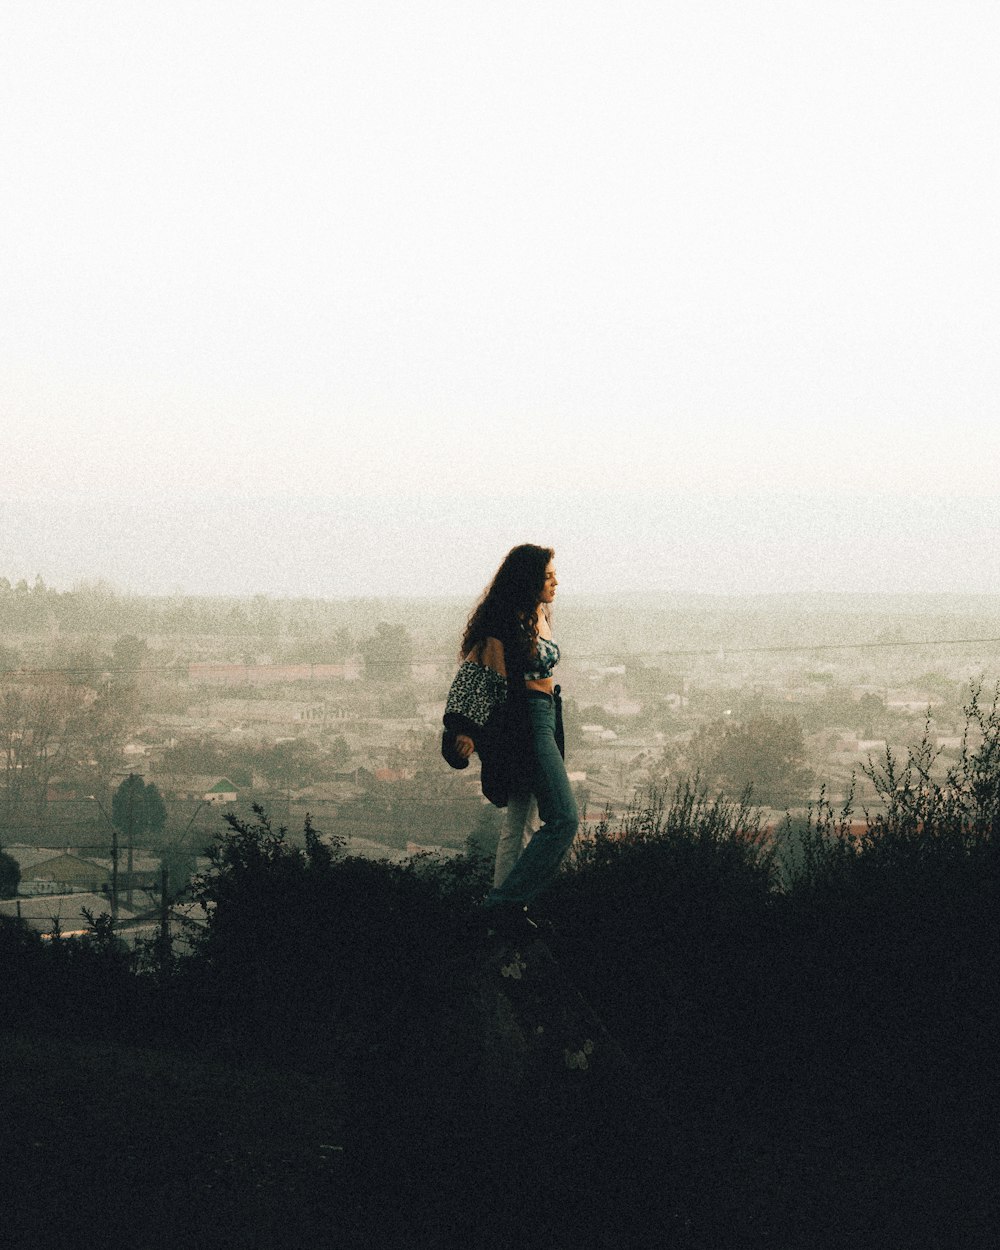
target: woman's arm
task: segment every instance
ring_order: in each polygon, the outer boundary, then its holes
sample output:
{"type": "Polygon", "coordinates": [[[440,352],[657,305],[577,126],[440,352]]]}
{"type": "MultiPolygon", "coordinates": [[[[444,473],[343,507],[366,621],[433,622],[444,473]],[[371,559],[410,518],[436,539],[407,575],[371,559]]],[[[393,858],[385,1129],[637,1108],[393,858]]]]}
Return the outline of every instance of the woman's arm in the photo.
{"type": "Polygon", "coordinates": [[[503,646],[497,639],[488,638],[472,649],[465,657],[452,683],[446,703],[442,752],[452,767],[464,768],[484,734],[488,737],[506,702],[507,685],[503,646]]]}

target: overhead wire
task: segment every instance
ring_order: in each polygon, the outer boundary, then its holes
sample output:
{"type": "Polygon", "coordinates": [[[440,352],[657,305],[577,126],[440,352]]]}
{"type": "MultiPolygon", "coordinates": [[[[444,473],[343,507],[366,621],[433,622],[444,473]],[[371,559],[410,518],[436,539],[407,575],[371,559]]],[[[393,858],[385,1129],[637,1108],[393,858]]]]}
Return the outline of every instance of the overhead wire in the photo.
{"type": "MultiPolygon", "coordinates": [[[[724,642],[693,648],[668,648],[610,652],[632,658],[689,658],[744,654],[786,654],[822,651],[853,651],[956,646],[1000,645],[1000,637],[982,638],[912,639],[884,640],[851,643],[839,642],[805,642],[790,644],[760,644],[732,646],[724,642]]],[[[0,674],[0,679],[64,676],[128,676],[137,677],[167,674],[196,682],[200,677],[209,677],[211,672],[200,673],[191,669],[237,672],[244,669],[248,677],[255,673],[287,669],[352,667],[352,661],[270,661],[251,664],[227,661],[192,661],[184,665],[154,665],[135,668],[100,666],[35,667],[11,669],[0,674]]],[[[406,661],[388,659],[364,662],[361,668],[398,667],[406,661]]],[[[573,655],[576,660],[607,660],[609,653],[584,652],[573,655]]],[[[417,664],[452,660],[453,656],[435,654],[412,662],[417,664]]]]}
{"type": "Polygon", "coordinates": [[[679,657],[744,654],[787,653],[832,650],[859,650],[931,647],[943,646],[1000,644],[1000,637],[972,639],[900,640],[857,643],[831,643],[754,646],[746,647],[732,647],[722,644],[710,648],[640,652],[636,654],[669,657],[679,657]]]}

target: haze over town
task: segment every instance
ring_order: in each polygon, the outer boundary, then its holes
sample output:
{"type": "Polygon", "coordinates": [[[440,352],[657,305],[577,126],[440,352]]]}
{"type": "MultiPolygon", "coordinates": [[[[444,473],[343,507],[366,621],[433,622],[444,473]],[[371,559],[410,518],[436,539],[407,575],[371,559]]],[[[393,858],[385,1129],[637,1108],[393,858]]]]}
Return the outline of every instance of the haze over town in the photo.
{"type": "Polygon", "coordinates": [[[59,587],[105,578],[122,592],[315,595],[476,594],[508,545],[526,539],[556,546],[565,590],[741,593],[820,590],[1000,592],[996,553],[998,432],[998,11],[987,3],[897,5],[716,2],[670,5],[428,3],[144,6],[101,0],[91,6],[7,4],[0,39],[0,155],[3,161],[0,399],[7,439],[0,469],[0,569],[59,587]]]}

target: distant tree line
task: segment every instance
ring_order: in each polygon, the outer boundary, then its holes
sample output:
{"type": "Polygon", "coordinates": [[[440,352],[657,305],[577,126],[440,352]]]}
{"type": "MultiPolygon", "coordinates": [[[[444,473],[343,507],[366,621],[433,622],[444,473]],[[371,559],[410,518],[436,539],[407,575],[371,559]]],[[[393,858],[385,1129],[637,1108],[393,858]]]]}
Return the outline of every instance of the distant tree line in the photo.
{"type": "MultiPolygon", "coordinates": [[[[362,640],[371,635],[372,600],[327,600],[256,595],[243,598],[210,595],[122,596],[106,583],[85,583],[63,592],[47,586],[39,576],[31,585],[23,579],[15,583],[0,575],[0,632],[9,636],[46,634],[56,630],[63,636],[107,637],[112,636],[254,639],[279,653],[273,657],[285,662],[338,663],[357,653],[362,640]]],[[[441,622],[448,620],[446,608],[419,602],[394,607],[390,601],[375,604],[391,632],[401,627],[437,637],[441,622]]],[[[0,670],[9,659],[0,650],[0,670]]]]}

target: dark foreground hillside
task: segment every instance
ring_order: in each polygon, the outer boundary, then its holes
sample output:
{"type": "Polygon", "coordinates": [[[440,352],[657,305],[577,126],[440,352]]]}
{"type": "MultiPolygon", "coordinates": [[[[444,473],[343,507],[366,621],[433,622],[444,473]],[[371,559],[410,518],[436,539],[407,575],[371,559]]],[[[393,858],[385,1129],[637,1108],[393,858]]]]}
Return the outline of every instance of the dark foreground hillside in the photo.
{"type": "Polygon", "coordinates": [[[338,1170],[342,1165],[335,1108],[343,1102],[312,1073],[308,1078],[284,1067],[237,1067],[183,1053],[95,1041],[21,1036],[4,1031],[0,1038],[4,1058],[2,1166],[4,1207],[1,1223],[5,1245],[104,1245],[154,1247],[195,1243],[206,1246],[343,1245],[338,1170]]]}
{"type": "Polygon", "coordinates": [[[312,1247],[676,1247],[688,1250],[995,1247],[1000,1216],[1000,1027],[997,841],[985,807],[893,812],[857,844],[844,840],[828,812],[783,849],[763,837],[750,810],[685,791],[601,834],[562,877],[545,904],[554,929],[541,941],[489,945],[472,917],[487,868],[475,859],[382,866],[343,856],[307,828],[305,852],[292,850],[265,824],[232,823],[202,889],[214,919],[200,945],[180,960],[154,949],[138,968],[104,927],[86,942],[43,945],[10,926],[0,932],[8,977],[2,1002],[4,1235],[6,1244],[312,1247]]]}
{"type": "Polygon", "coordinates": [[[488,1042],[462,1003],[430,1023],[419,999],[367,1065],[321,1073],[296,1069],[294,1055],[277,1064],[198,1058],[186,1051],[4,1034],[4,1243],[175,1246],[190,1241],[209,1246],[467,1246],[860,1247],[985,1247],[997,1244],[997,1090],[986,1045],[972,1045],[968,1063],[961,1062],[960,1036],[974,1020],[918,1021],[920,1048],[890,1031],[887,1011],[878,1025],[841,1017],[822,1029],[806,997],[798,1003],[803,1029],[788,1023],[780,1060],[756,1053],[762,1030],[752,1021],[742,1041],[739,1026],[656,1074],[655,1084],[632,1071],[559,1068],[542,1057],[508,1089],[509,1063],[484,1073],[482,1048],[502,1062],[511,1052],[488,1042]]]}

